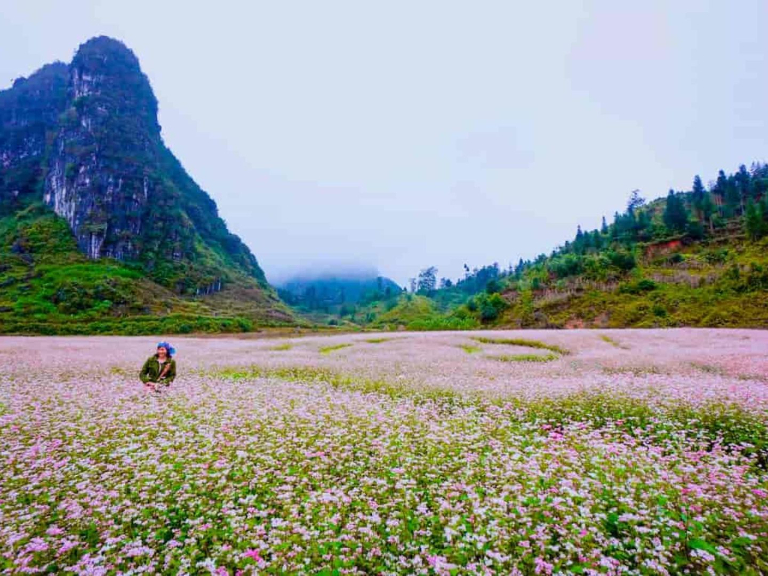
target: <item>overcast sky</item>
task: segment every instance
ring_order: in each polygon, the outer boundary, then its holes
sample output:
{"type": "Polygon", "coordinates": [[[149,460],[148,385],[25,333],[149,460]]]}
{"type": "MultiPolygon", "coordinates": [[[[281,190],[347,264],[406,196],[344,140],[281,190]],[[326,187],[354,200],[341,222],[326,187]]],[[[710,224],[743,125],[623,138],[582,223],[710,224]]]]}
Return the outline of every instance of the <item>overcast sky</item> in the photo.
{"type": "Polygon", "coordinates": [[[52,60],[70,61],[80,42],[101,33],[121,39],[136,53],[157,95],[165,141],[200,185],[215,199],[231,230],[244,238],[273,282],[291,271],[355,261],[373,268],[403,284],[425,266],[436,265],[441,276],[457,277],[465,262],[472,267],[497,261],[503,266],[550,250],[572,236],[578,224],[591,229],[623,207],[630,192],[637,187],[648,199],[664,195],[669,188],[689,189],[694,173],[713,180],[718,169],[735,170],[739,164],[768,158],[767,2],[763,0],[646,2],[460,2],[434,1],[213,2],[1,0],[0,23],[0,89],[52,60]]]}

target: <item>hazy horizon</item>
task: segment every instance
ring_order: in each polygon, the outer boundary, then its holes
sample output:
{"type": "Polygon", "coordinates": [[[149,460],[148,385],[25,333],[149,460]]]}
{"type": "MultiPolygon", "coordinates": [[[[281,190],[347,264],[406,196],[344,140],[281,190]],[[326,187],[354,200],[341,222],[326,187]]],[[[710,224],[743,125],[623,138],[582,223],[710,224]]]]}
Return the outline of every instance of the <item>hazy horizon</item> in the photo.
{"type": "Polygon", "coordinates": [[[404,285],[424,267],[435,265],[440,276],[459,277],[466,262],[471,268],[498,262],[501,266],[551,250],[574,235],[577,224],[589,230],[622,209],[633,188],[649,199],[665,195],[668,189],[689,190],[694,173],[710,182],[719,170],[735,171],[740,163],[766,160],[768,83],[761,69],[768,42],[760,27],[768,20],[768,4],[751,0],[732,5],[714,2],[648,3],[641,6],[617,6],[609,1],[515,7],[503,2],[363,5],[347,1],[319,5],[218,3],[207,7],[139,1],[126,6],[86,1],[65,5],[45,0],[5,6],[0,24],[0,90],[55,59],[68,62],[82,41],[103,34],[118,38],[136,53],[158,99],[164,140],[195,180],[213,197],[231,230],[249,245],[272,282],[303,270],[358,263],[404,285]]]}

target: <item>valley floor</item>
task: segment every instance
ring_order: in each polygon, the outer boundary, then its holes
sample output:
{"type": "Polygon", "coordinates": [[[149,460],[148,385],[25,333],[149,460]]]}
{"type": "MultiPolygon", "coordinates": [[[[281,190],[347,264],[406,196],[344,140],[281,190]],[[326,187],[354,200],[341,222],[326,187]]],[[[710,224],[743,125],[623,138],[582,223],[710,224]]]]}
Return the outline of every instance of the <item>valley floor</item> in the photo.
{"type": "Polygon", "coordinates": [[[666,330],[407,332],[251,339],[175,337],[179,377],[170,389],[158,396],[146,391],[136,374],[156,342],[142,337],[5,337],[0,344],[0,573],[67,572],[79,574],[135,573],[514,574],[658,574],[688,572],[759,574],[768,572],[768,331],[670,328],[666,330]]]}

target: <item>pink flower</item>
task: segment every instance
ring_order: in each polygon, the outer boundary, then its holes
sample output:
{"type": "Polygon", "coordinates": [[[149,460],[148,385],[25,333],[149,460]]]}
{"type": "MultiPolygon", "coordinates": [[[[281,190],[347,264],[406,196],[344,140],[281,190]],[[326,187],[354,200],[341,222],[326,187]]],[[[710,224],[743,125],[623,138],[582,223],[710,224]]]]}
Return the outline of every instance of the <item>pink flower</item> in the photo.
{"type": "Polygon", "coordinates": [[[40,537],[36,537],[31,540],[26,546],[26,550],[30,552],[40,552],[48,550],[49,546],[47,542],[40,537]]]}
{"type": "Polygon", "coordinates": [[[63,540],[62,544],[57,553],[59,555],[64,554],[70,550],[77,547],[77,542],[72,540],[63,540]]]}
{"type": "Polygon", "coordinates": [[[243,554],[244,557],[247,558],[254,560],[254,562],[258,562],[262,559],[261,558],[259,551],[256,549],[247,549],[243,554]]]}
{"type": "Polygon", "coordinates": [[[553,570],[553,565],[545,561],[542,558],[538,557],[534,560],[535,568],[535,574],[542,574],[551,575],[553,570]]]}

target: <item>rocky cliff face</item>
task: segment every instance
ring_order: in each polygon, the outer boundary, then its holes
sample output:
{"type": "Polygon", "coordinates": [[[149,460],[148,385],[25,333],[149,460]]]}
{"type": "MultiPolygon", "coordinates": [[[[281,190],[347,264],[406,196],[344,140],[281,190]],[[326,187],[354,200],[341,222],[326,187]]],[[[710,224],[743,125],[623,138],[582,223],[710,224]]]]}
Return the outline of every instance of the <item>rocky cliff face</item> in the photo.
{"type": "Polygon", "coordinates": [[[213,200],[195,184],[163,142],[157,118],[158,103],[134,53],[120,42],[103,36],[82,44],[70,65],[59,63],[47,65],[28,78],[17,80],[11,89],[0,92],[0,216],[14,213],[30,203],[42,201],[69,224],[80,250],[92,259],[108,257],[140,265],[152,279],[182,294],[218,291],[245,277],[266,288],[265,276],[249,249],[224,226],[213,200]]]}
{"type": "Polygon", "coordinates": [[[13,212],[30,202],[40,191],[44,170],[43,161],[48,145],[48,137],[57,124],[58,118],[66,105],[66,91],[68,79],[68,67],[61,62],[45,66],[28,79],[22,78],[16,80],[10,90],[0,91],[0,217],[13,212]]]}
{"type": "MultiPolygon", "coordinates": [[[[150,179],[157,170],[157,149],[162,146],[157,118],[157,104],[147,79],[141,71],[136,56],[123,45],[108,38],[98,38],[83,44],[69,67],[66,99],[67,106],[60,119],[47,164],[47,174],[44,187],[44,201],[70,224],[81,250],[92,258],[107,256],[122,260],[135,260],[140,258],[142,229],[146,223],[149,204],[156,201],[156,187],[150,179]]],[[[170,256],[182,257],[181,251],[170,249],[170,256]]]]}

